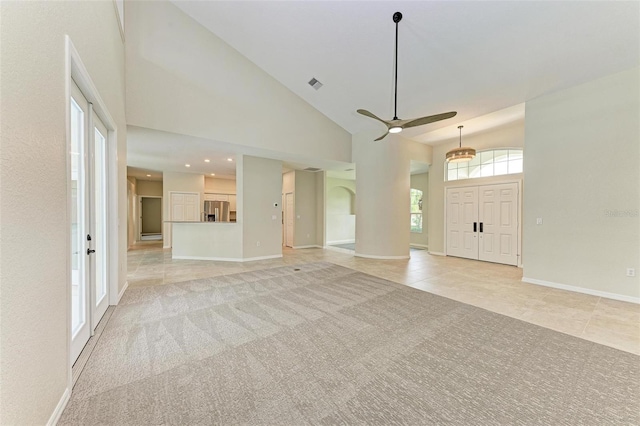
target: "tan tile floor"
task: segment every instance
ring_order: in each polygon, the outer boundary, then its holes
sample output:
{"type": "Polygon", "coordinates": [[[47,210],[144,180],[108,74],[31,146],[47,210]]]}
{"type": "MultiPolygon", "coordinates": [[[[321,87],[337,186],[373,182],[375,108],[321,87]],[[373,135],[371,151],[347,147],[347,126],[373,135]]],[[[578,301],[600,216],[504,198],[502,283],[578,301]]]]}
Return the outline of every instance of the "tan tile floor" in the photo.
{"type": "Polygon", "coordinates": [[[128,252],[128,281],[130,287],[157,285],[292,264],[319,261],[327,261],[462,302],[568,334],[640,355],[640,305],[523,283],[521,269],[509,266],[449,257],[434,256],[425,251],[412,251],[410,260],[377,260],[355,257],[349,252],[326,249],[304,249],[296,250],[285,248],[281,259],[246,262],[231,262],[172,260],[170,249],[162,249],[161,242],[139,243],[128,252]]]}

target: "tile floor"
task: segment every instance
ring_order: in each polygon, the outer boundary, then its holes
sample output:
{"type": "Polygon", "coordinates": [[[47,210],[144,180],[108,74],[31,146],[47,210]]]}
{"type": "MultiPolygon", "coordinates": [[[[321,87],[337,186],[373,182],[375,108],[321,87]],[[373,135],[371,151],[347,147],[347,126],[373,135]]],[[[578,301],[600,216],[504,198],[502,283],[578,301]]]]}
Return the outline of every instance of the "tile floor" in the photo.
{"type": "Polygon", "coordinates": [[[321,249],[302,249],[296,250],[285,248],[281,259],[247,262],[228,262],[173,260],[169,249],[163,249],[160,242],[141,242],[128,252],[128,281],[130,287],[164,284],[292,264],[319,261],[327,261],[462,302],[568,334],[640,355],[640,305],[544,287],[521,282],[522,270],[515,267],[463,259],[430,255],[427,251],[412,251],[410,260],[377,260],[354,257],[351,253],[321,249]]]}

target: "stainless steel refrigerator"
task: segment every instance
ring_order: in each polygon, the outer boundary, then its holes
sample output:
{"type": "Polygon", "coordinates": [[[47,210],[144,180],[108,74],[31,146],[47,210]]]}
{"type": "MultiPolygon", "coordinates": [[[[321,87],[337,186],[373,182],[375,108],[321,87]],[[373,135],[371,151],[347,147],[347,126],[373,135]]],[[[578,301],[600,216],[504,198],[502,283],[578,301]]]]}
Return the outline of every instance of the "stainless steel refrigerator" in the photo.
{"type": "Polygon", "coordinates": [[[230,203],[227,201],[204,201],[204,211],[205,221],[216,222],[230,222],[230,203]]]}

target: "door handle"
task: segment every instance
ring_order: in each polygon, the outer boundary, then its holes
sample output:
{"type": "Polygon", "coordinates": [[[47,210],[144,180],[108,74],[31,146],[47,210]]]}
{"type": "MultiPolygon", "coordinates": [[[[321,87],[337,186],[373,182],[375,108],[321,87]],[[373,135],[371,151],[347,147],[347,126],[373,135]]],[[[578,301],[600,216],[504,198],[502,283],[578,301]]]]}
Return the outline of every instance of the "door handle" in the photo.
{"type": "Polygon", "coordinates": [[[95,250],[87,248],[87,255],[89,255],[96,252],[95,251],[95,250]]]}
{"type": "Polygon", "coordinates": [[[473,225],[473,231],[474,233],[477,232],[477,222],[474,222],[473,225]]]}
{"type": "Polygon", "coordinates": [[[483,222],[480,222],[480,233],[484,232],[483,231],[483,222]]]}

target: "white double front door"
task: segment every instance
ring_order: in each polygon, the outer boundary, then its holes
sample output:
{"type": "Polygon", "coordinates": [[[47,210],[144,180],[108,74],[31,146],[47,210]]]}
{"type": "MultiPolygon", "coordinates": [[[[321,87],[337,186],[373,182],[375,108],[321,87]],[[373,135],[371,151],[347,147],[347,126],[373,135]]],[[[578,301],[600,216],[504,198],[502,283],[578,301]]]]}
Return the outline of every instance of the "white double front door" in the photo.
{"type": "Polygon", "coordinates": [[[76,360],[109,305],[108,266],[107,175],[107,129],[75,83],[72,80],[70,102],[70,155],[71,227],[70,231],[71,241],[71,351],[72,363],[76,360]]]}
{"type": "Polygon", "coordinates": [[[513,183],[453,188],[448,188],[446,194],[446,255],[467,258],[512,265],[518,265],[518,234],[519,229],[518,184],[513,183]]]}

